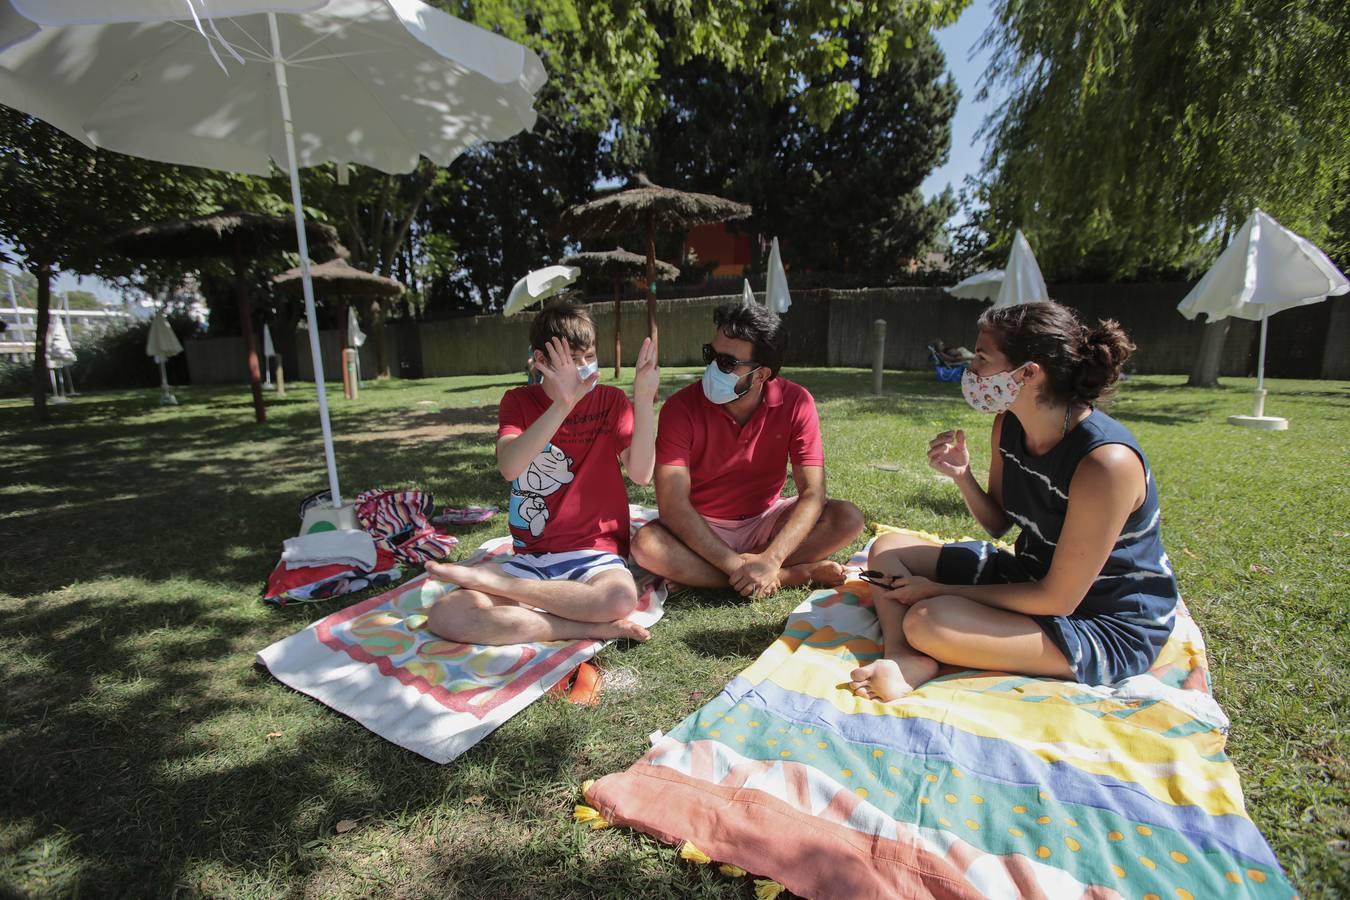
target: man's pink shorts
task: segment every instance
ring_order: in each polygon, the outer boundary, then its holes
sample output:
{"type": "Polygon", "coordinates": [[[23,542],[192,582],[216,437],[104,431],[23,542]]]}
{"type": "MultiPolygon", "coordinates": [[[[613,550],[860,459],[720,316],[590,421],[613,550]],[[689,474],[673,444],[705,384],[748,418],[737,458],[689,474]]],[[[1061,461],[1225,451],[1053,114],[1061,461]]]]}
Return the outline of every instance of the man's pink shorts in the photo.
{"type": "Polygon", "coordinates": [[[798,497],[780,497],[762,514],[742,519],[722,519],[704,516],[704,519],[714,533],[736,553],[758,552],[767,547],[775,527],[780,518],[796,504],[798,497]]]}

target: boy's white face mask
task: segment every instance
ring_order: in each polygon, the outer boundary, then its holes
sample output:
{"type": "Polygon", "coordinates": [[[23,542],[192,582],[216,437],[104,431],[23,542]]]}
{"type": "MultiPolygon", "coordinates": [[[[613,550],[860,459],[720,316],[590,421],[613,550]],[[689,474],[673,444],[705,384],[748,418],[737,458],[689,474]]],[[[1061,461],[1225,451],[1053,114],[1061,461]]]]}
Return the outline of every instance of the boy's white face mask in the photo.
{"type": "MultiPolygon", "coordinates": [[[[585,382],[598,372],[599,364],[597,359],[587,364],[577,367],[578,376],[580,381],[585,382]]],[[[596,385],[592,384],[590,389],[593,390],[596,385]]],[[[596,384],[600,383],[597,380],[596,384]]]]}

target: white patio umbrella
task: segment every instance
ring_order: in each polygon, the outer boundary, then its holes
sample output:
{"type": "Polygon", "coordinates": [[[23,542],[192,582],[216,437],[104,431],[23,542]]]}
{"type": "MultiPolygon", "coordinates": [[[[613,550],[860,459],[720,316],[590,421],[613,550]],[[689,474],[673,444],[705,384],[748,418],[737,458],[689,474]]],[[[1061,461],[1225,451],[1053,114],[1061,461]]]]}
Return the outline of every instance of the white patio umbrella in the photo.
{"type": "Polygon", "coordinates": [[[154,358],[159,367],[161,375],[161,405],[177,405],[177,400],[171,389],[167,379],[166,360],[184,351],[183,347],[173,331],[163,312],[156,312],[149,329],[146,346],[146,354],[154,358]]]}
{"type": "MultiPolygon", "coordinates": [[[[99,0],[8,0],[0,8],[0,102],[39,117],[88,144],[160,161],[266,175],[274,161],[289,170],[308,317],[315,316],[298,167],[350,161],[394,173],[411,171],[422,155],[443,166],[477,143],[504,139],[534,125],[533,99],[546,77],[533,51],[414,0],[99,0]],[[304,116],[293,123],[291,102],[304,116]]],[[[341,505],[317,330],[309,331],[333,506],[341,505]]]]}
{"type": "Polygon", "coordinates": [[[747,306],[752,306],[756,305],[756,299],[748,279],[744,279],[743,284],[742,305],[747,306]]]}
{"type": "Polygon", "coordinates": [[[1207,273],[1179,304],[1178,309],[1189,320],[1204,312],[1211,323],[1230,316],[1261,322],[1257,391],[1253,416],[1229,416],[1229,424],[1283,431],[1288,425],[1286,419],[1264,415],[1264,366],[1269,315],[1294,307],[1316,303],[1350,292],[1350,283],[1319,248],[1257,208],[1207,273]]]}
{"type": "Polygon", "coordinates": [[[791,305],[791,300],[784,267],[781,258],[778,240],[775,236],[772,240],[766,278],[765,304],[772,310],[780,315],[787,312],[791,305]]]}
{"type": "Polygon", "coordinates": [[[1016,231],[997,297],[994,302],[994,309],[1029,303],[1049,301],[1048,291],[1037,261],[1025,236],[1020,229],[1016,231]]]}
{"type": "Polygon", "coordinates": [[[992,269],[973,274],[947,289],[948,293],[959,298],[972,299],[986,302],[995,300],[999,294],[1004,277],[1004,269],[992,269]]]}
{"type": "Polygon", "coordinates": [[[556,294],[574,282],[580,274],[580,269],[574,266],[554,265],[532,271],[517,281],[512,287],[503,310],[503,316],[510,317],[533,303],[547,298],[556,294]]]}

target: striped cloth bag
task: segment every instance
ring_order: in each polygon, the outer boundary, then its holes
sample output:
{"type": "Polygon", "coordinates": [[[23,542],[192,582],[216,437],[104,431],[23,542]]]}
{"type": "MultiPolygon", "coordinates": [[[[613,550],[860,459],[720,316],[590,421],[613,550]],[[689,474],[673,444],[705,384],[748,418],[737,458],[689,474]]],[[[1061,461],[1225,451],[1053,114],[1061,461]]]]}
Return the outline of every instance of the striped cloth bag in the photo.
{"type": "Polygon", "coordinates": [[[425,561],[444,558],[458,542],[458,538],[438,532],[429,520],[434,506],[434,499],[432,493],[417,491],[393,491],[374,489],[358,494],[354,500],[358,517],[362,526],[375,540],[377,547],[383,547],[404,563],[421,566],[425,561]]]}

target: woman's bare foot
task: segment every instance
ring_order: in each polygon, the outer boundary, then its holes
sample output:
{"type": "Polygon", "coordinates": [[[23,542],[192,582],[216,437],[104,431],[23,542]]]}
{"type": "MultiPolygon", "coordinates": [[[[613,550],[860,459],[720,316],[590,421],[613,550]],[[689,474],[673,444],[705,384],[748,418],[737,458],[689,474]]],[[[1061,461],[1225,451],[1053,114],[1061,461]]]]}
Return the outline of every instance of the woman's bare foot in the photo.
{"type": "Polygon", "coordinates": [[[780,577],[780,586],[791,587],[809,584],[825,587],[837,587],[845,582],[844,566],[830,559],[793,565],[783,568],[780,577]]]}
{"type": "Polygon", "coordinates": [[[852,671],[850,687],[856,695],[869,699],[876,699],[885,702],[897,699],[910,693],[935,676],[939,667],[937,662],[929,657],[918,654],[905,654],[899,661],[886,657],[852,671]]]}
{"type": "Polygon", "coordinates": [[[479,576],[481,571],[476,567],[444,562],[428,561],[424,566],[431,578],[439,581],[455,584],[462,588],[474,590],[480,589],[484,586],[483,581],[479,576]]]}
{"type": "Polygon", "coordinates": [[[646,628],[628,619],[623,619],[612,622],[595,624],[593,637],[600,639],[626,639],[645,643],[650,637],[650,633],[646,628]]]}

